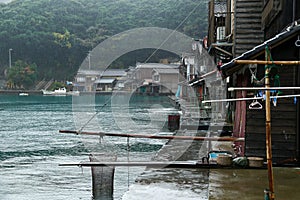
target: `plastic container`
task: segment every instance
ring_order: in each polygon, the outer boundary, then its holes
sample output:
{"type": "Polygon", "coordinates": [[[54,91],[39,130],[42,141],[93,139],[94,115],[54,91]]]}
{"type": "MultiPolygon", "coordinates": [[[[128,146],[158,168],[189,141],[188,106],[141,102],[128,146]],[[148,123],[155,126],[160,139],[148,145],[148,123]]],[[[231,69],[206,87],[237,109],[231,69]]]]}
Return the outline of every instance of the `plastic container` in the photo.
{"type": "Polygon", "coordinates": [[[263,167],[263,163],[264,159],[260,157],[248,157],[248,161],[249,167],[255,167],[260,168],[258,167],[263,167]]]}
{"type": "Polygon", "coordinates": [[[232,157],[233,156],[224,154],[222,155],[218,155],[217,159],[217,163],[218,165],[227,166],[231,166],[232,164],[232,157]]]}

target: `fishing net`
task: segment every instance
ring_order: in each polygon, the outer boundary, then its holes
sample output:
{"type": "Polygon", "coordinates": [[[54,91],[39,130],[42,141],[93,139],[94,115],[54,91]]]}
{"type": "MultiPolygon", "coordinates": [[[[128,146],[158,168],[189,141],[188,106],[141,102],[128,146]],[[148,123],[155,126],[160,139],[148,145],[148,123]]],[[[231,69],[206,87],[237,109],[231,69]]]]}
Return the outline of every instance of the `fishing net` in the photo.
{"type": "MultiPolygon", "coordinates": [[[[92,185],[93,199],[96,200],[104,199],[109,200],[113,200],[113,192],[114,172],[115,171],[114,167],[104,166],[106,167],[97,166],[93,166],[92,168],[91,166],[92,174],[92,185]]],[[[109,154],[101,154],[98,153],[94,154],[90,154],[89,158],[91,162],[112,162],[116,161],[117,157],[115,155],[109,154]]]]}

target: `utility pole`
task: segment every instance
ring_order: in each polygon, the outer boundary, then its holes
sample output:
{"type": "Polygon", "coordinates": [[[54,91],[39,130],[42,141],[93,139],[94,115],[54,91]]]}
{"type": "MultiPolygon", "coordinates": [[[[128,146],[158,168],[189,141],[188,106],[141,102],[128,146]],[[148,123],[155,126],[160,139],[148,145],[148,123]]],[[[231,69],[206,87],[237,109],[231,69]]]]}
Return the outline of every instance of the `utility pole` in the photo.
{"type": "Polygon", "coordinates": [[[88,54],[88,67],[90,71],[91,68],[91,51],[89,51],[88,54]]]}
{"type": "Polygon", "coordinates": [[[11,63],[12,65],[11,58],[11,51],[14,50],[10,48],[9,51],[9,68],[11,68],[11,63]]]}

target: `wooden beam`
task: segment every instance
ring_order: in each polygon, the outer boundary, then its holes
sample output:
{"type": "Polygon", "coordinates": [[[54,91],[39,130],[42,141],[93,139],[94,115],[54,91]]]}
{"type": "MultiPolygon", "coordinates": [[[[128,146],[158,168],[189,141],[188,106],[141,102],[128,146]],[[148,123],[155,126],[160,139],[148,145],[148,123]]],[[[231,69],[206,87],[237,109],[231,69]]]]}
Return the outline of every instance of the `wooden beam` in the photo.
{"type": "Polygon", "coordinates": [[[79,166],[83,167],[100,166],[105,166],[120,167],[124,166],[129,167],[134,167],[138,166],[143,167],[143,166],[152,167],[176,166],[184,166],[182,165],[189,166],[194,166],[198,163],[195,161],[177,161],[163,162],[153,161],[139,162],[135,161],[131,162],[121,162],[115,161],[117,162],[87,162],[73,163],[69,163],[59,164],[59,166],[79,166]]]}
{"type": "Polygon", "coordinates": [[[231,142],[236,141],[241,142],[245,141],[244,138],[226,137],[209,137],[189,136],[164,136],[156,135],[138,134],[134,134],[114,133],[94,132],[88,132],[72,130],[59,130],[59,133],[66,133],[80,135],[85,135],[104,136],[120,137],[135,138],[139,138],[158,139],[167,139],[172,140],[170,139],[181,140],[196,140],[205,141],[226,141],[231,142]]]}
{"type": "MultiPolygon", "coordinates": [[[[106,167],[104,166],[113,167],[140,167],[161,168],[193,168],[214,169],[228,169],[237,168],[237,169],[240,167],[232,166],[223,166],[215,164],[203,163],[202,163],[198,161],[168,161],[164,162],[156,161],[148,161],[142,162],[138,161],[128,162],[122,162],[116,161],[118,162],[89,162],[69,163],[65,163],[59,164],[59,166],[68,167],[76,166],[81,167],[106,167]]],[[[264,165],[263,167],[260,168],[242,167],[242,169],[248,169],[246,168],[253,169],[266,169],[264,165]]]]}
{"type": "Polygon", "coordinates": [[[228,56],[233,56],[231,55],[233,54],[223,49],[216,46],[215,49],[216,49],[220,51],[225,54],[230,55],[228,56]]]}

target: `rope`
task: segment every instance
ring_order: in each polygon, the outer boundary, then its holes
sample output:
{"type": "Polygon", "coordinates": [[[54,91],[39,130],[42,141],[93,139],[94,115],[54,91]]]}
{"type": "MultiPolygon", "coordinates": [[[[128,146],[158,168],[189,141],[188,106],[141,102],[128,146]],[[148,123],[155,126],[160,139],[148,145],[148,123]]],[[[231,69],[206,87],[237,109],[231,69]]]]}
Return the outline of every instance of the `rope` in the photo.
{"type": "MultiPolygon", "coordinates": [[[[130,150],[129,137],[127,137],[127,163],[129,163],[130,159],[129,160],[130,156],[130,150]]],[[[128,172],[127,177],[127,188],[129,191],[130,181],[130,170],[128,165],[127,172],[128,172]]]]}
{"type": "Polygon", "coordinates": [[[253,65],[249,65],[249,70],[251,74],[251,83],[254,83],[256,85],[263,85],[265,77],[263,77],[263,78],[259,80],[256,75],[257,73],[257,64],[251,64],[253,65]]]}
{"type": "Polygon", "coordinates": [[[257,73],[257,65],[253,64],[255,65],[249,65],[249,70],[251,74],[251,83],[253,83],[255,79],[256,81],[257,79],[256,75],[257,73]]]}
{"type": "MultiPolygon", "coordinates": [[[[267,65],[266,64],[265,69],[273,70],[271,69],[276,68],[278,70],[279,66],[274,64],[274,60],[273,59],[270,51],[268,46],[266,46],[266,51],[270,59],[271,62],[272,60],[272,64],[271,65],[267,65]]],[[[278,71],[277,72],[274,76],[274,87],[280,87],[280,76],[278,75],[278,71]]],[[[283,94],[281,93],[283,92],[279,90],[275,92],[277,93],[277,95],[283,94]]],[[[269,73],[267,73],[265,78],[269,76],[269,73]]]]}
{"type": "Polygon", "coordinates": [[[87,122],[80,128],[78,132],[82,132],[83,129],[93,120],[104,107],[107,106],[108,102],[112,100],[111,99],[117,94],[114,93],[100,108],[99,110],[95,112],[87,122]]]}
{"type": "MultiPolygon", "coordinates": [[[[268,46],[267,47],[266,45],[265,50],[267,53],[267,57],[269,57],[273,64],[273,60],[268,46]]],[[[268,69],[270,69],[270,65],[266,64],[268,65],[265,65],[265,71],[268,69]]],[[[269,73],[265,73],[265,78],[268,78],[269,77],[269,73]]]]}
{"type": "Polygon", "coordinates": [[[161,44],[146,60],[144,63],[147,63],[156,53],[169,39],[185,22],[196,10],[202,3],[202,1],[199,1],[199,3],[194,8],[185,18],[172,32],[161,44]]]}

